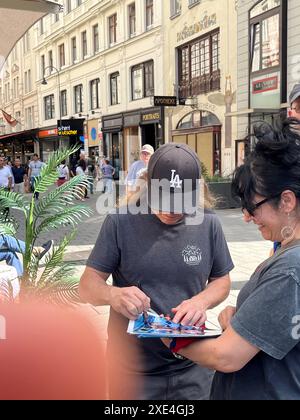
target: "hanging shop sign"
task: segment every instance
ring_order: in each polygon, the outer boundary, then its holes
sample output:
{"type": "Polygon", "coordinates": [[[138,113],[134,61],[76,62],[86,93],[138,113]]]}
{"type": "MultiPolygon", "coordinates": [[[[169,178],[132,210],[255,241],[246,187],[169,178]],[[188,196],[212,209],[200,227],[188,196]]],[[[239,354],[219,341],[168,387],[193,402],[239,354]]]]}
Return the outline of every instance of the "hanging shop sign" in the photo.
{"type": "Polygon", "coordinates": [[[70,119],[68,120],[62,120],[60,126],[60,121],[57,121],[58,131],[58,135],[63,137],[64,136],[81,136],[84,134],[83,125],[84,119],[70,119]]]}

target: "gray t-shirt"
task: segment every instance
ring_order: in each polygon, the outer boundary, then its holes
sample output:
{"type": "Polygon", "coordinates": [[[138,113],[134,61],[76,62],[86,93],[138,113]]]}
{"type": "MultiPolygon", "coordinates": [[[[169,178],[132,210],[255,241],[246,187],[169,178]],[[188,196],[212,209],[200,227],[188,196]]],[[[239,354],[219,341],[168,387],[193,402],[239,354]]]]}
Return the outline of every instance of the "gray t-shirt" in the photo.
{"type": "MultiPolygon", "coordinates": [[[[142,289],[151,299],[151,306],[157,313],[172,314],[171,309],[180,304],[183,300],[188,299],[199,293],[206,287],[208,279],[221,277],[232,271],[233,265],[220,223],[215,214],[211,213],[206,213],[202,224],[198,226],[189,226],[183,222],[172,226],[163,224],[155,215],[109,214],[103,225],[95,247],[87,263],[88,266],[102,272],[112,273],[114,286],[127,287],[141,285],[142,289]]],[[[191,361],[181,361],[175,358],[159,339],[147,339],[141,340],[126,334],[128,320],[111,309],[109,325],[109,342],[128,342],[142,350],[141,358],[144,371],[149,374],[159,374],[168,375],[191,365],[191,361]]],[[[127,359],[124,363],[127,368],[133,371],[139,370],[136,361],[127,359]]]]}
{"type": "Polygon", "coordinates": [[[36,177],[40,176],[41,171],[42,169],[45,165],[45,163],[44,163],[39,160],[37,161],[32,161],[29,163],[29,167],[31,170],[31,177],[36,177]]]}
{"type": "Polygon", "coordinates": [[[145,164],[142,160],[137,160],[139,161],[133,162],[133,163],[129,169],[128,174],[126,180],[126,184],[129,186],[135,186],[137,180],[145,169],[146,169],[146,165],[145,164]]]}
{"type": "Polygon", "coordinates": [[[212,391],[212,399],[223,400],[271,400],[300,399],[300,337],[299,318],[297,327],[294,317],[300,315],[300,245],[279,251],[275,255],[260,266],[240,293],[237,305],[237,312],[232,321],[232,327],[239,335],[261,350],[244,368],[234,374],[216,374],[212,391]]]}

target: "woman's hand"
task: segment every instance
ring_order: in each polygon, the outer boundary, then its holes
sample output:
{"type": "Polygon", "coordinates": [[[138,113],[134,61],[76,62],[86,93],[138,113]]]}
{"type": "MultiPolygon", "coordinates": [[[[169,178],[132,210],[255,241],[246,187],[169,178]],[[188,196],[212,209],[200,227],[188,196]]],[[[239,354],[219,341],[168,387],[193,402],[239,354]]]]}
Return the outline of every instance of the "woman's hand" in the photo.
{"type": "Polygon", "coordinates": [[[220,325],[224,332],[230,325],[231,321],[236,312],[236,308],[232,306],[228,306],[221,312],[218,318],[220,325]]]}
{"type": "Polygon", "coordinates": [[[183,301],[180,305],[172,309],[172,311],[175,315],[173,321],[175,323],[179,323],[185,326],[194,326],[198,327],[202,326],[205,322],[207,318],[206,313],[207,308],[199,297],[196,296],[188,300],[183,301]]]}
{"type": "Polygon", "coordinates": [[[122,288],[112,287],[111,290],[110,304],[115,311],[121,314],[127,318],[131,320],[136,320],[140,314],[150,309],[150,298],[143,292],[139,288],[135,287],[130,287],[122,288]]]}

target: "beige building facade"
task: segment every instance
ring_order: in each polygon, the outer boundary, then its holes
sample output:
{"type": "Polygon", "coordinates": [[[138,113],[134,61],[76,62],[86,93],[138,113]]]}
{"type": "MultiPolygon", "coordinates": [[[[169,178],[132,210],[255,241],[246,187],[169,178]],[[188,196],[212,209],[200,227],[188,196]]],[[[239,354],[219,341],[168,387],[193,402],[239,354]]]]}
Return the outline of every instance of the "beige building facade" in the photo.
{"type": "Polygon", "coordinates": [[[164,74],[166,87],[166,94],[178,96],[179,104],[176,108],[168,108],[166,112],[166,138],[171,141],[189,144],[198,154],[209,175],[229,175],[234,168],[234,140],[236,136],[236,119],[225,116],[236,109],[236,74],[237,68],[236,32],[237,18],[234,1],[230,0],[199,1],[195,0],[172,0],[164,2],[164,31],[165,45],[164,54],[166,73],[164,74]]]}

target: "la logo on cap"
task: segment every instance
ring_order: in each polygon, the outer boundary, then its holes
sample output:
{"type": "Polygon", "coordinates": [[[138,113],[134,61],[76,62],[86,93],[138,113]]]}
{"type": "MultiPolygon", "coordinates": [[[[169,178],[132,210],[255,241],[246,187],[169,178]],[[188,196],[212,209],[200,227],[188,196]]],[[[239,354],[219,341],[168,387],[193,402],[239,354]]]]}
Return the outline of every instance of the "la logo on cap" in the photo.
{"type": "Polygon", "coordinates": [[[172,170],[171,172],[172,174],[170,184],[171,187],[174,188],[182,189],[182,180],[180,180],[180,178],[178,174],[176,175],[175,176],[176,170],[172,170]]]}

